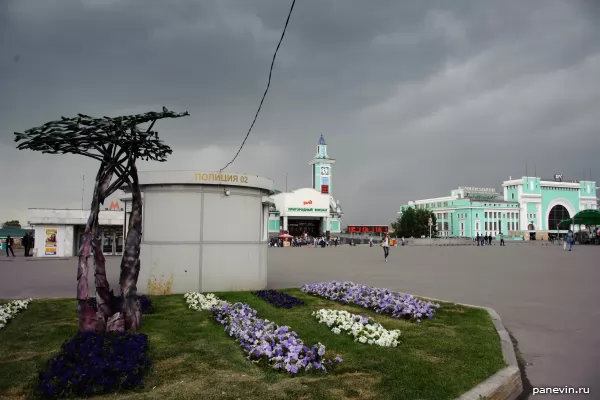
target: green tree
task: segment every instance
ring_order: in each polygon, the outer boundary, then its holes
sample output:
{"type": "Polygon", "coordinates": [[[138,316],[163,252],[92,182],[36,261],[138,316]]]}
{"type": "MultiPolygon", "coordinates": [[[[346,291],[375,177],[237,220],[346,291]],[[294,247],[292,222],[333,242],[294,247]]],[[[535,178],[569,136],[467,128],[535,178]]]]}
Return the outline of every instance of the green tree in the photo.
{"type": "Polygon", "coordinates": [[[9,220],[11,221],[6,221],[6,222],[2,224],[2,228],[21,228],[21,225],[19,221],[17,220],[9,220]]]}
{"type": "Polygon", "coordinates": [[[428,237],[430,232],[429,223],[429,218],[432,218],[433,225],[431,228],[431,233],[432,237],[437,237],[437,229],[436,218],[434,214],[428,210],[424,209],[416,209],[412,207],[406,207],[396,221],[392,223],[392,229],[393,227],[395,237],[403,237],[407,238],[412,237],[419,238],[424,235],[428,237]]]}

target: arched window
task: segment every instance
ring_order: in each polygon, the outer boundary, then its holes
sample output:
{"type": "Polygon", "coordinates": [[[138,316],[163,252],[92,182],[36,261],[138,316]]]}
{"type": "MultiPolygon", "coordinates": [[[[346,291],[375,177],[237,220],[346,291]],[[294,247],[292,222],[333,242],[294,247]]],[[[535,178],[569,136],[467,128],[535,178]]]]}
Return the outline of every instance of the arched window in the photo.
{"type": "MultiPolygon", "coordinates": [[[[555,205],[550,211],[548,219],[548,230],[555,230],[559,229],[558,224],[563,220],[567,219],[571,217],[568,211],[564,206],[560,205],[555,205]]],[[[568,226],[562,226],[561,229],[568,229],[568,226]]]]}

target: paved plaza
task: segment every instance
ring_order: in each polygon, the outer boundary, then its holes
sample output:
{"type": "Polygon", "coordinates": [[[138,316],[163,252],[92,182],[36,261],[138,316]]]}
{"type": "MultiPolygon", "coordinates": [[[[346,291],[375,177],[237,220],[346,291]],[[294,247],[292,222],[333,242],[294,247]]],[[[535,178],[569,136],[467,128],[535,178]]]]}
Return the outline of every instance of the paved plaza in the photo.
{"type": "MultiPolygon", "coordinates": [[[[451,301],[492,307],[500,314],[506,327],[518,340],[520,350],[528,363],[527,374],[533,386],[572,387],[591,387],[590,398],[600,398],[600,361],[600,290],[596,287],[600,281],[600,268],[598,264],[599,246],[576,246],[572,252],[563,251],[561,246],[509,242],[506,247],[493,246],[481,247],[471,246],[453,247],[408,246],[391,249],[390,259],[384,264],[382,248],[369,246],[326,248],[269,248],[269,288],[297,287],[306,283],[330,280],[349,280],[359,283],[451,301]]],[[[75,297],[76,260],[59,260],[25,261],[22,257],[11,261],[0,261],[0,298],[47,297],[75,297]]],[[[107,258],[109,280],[114,287],[118,279],[119,257],[107,258]]],[[[570,398],[552,394],[553,399],[570,398]]]]}

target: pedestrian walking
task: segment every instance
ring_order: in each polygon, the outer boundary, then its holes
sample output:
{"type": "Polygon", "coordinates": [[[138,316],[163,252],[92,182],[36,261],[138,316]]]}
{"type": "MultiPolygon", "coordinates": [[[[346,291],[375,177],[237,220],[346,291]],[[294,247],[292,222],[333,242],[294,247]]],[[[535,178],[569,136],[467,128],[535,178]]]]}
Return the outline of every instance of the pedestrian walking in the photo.
{"type": "Polygon", "coordinates": [[[504,234],[503,233],[499,233],[500,241],[500,246],[505,246],[504,238],[504,234]]]}
{"type": "Polygon", "coordinates": [[[385,262],[387,262],[387,259],[389,255],[389,233],[386,233],[386,234],[382,242],[382,246],[384,251],[385,262]]]}
{"type": "Polygon", "coordinates": [[[573,232],[570,228],[567,233],[567,245],[568,251],[570,251],[572,250],[573,240],[574,242],[573,232]]]}
{"type": "Polygon", "coordinates": [[[8,258],[10,256],[9,253],[10,252],[14,258],[15,256],[13,249],[14,240],[9,234],[6,239],[6,254],[8,258]]]}

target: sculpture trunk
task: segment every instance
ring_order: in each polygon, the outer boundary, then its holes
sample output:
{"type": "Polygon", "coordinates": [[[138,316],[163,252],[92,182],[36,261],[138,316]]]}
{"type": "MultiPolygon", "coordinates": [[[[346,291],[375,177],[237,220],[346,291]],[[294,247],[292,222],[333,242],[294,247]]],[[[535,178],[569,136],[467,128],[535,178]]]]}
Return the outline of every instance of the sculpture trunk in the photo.
{"type": "Polygon", "coordinates": [[[140,259],[139,261],[141,239],[142,223],[142,198],[135,164],[132,164],[130,175],[132,178],[132,207],[125,244],[124,253],[121,263],[120,284],[123,301],[121,311],[123,315],[126,329],[135,332],[141,324],[141,314],[138,303],[136,299],[137,291],[137,280],[140,268],[140,259]]]}
{"type": "Polygon", "coordinates": [[[105,325],[99,321],[103,318],[99,318],[94,308],[87,303],[89,295],[88,277],[89,273],[89,266],[88,261],[91,251],[92,243],[94,239],[93,234],[93,228],[97,223],[99,208],[98,200],[95,196],[92,202],[90,213],[83,236],[83,239],[78,256],[77,291],[78,307],[79,331],[102,331],[105,325]]]}
{"type": "Polygon", "coordinates": [[[83,241],[79,253],[77,280],[77,290],[79,329],[80,331],[99,330],[95,319],[96,311],[86,302],[89,294],[88,287],[88,274],[89,270],[88,261],[92,239],[90,232],[87,231],[87,224],[86,226],[86,231],[83,236],[83,241]]]}
{"type": "Polygon", "coordinates": [[[106,277],[105,262],[98,239],[99,229],[99,218],[100,204],[104,202],[106,189],[113,175],[111,171],[105,171],[106,165],[102,164],[97,175],[90,212],[83,236],[83,241],[78,256],[77,292],[79,325],[79,331],[105,331],[107,319],[112,316],[112,294],[106,277]],[[93,251],[95,268],[95,282],[97,295],[98,312],[86,302],[89,296],[89,258],[93,251]]]}
{"type": "MultiPolygon", "coordinates": [[[[96,223],[92,231],[93,235],[92,242],[95,270],[95,278],[96,296],[98,311],[105,322],[113,315],[115,310],[113,310],[114,296],[110,288],[106,274],[106,261],[101,247],[100,238],[100,227],[98,218],[96,218],[96,223]]],[[[106,171],[103,181],[100,184],[99,190],[98,213],[100,204],[103,204],[106,197],[106,193],[113,176],[113,169],[106,171]]]]}

